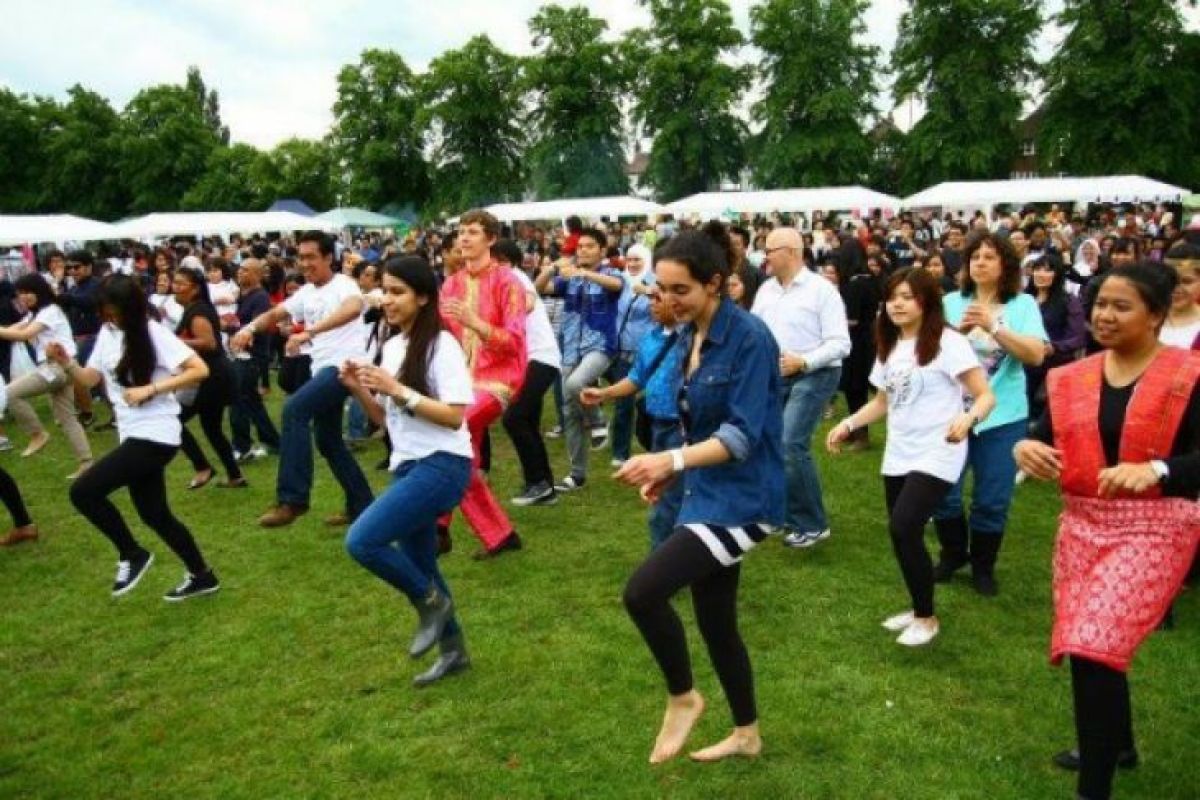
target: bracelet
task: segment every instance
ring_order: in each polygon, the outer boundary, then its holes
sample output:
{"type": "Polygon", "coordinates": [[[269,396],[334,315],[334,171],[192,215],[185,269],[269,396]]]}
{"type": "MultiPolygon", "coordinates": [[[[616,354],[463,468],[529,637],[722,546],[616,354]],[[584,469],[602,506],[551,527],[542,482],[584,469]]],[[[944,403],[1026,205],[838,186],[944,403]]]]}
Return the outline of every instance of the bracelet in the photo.
{"type": "Polygon", "coordinates": [[[410,412],[414,411],[423,399],[422,395],[410,389],[404,401],[405,408],[410,412]]]}
{"type": "Polygon", "coordinates": [[[673,472],[678,473],[684,471],[686,465],[685,464],[683,452],[682,448],[677,448],[670,451],[670,455],[672,460],[672,468],[673,472]]]}
{"type": "Polygon", "coordinates": [[[843,419],[839,424],[843,426],[847,429],[847,433],[853,433],[856,428],[856,426],[853,421],[853,417],[852,415],[843,419]]]}

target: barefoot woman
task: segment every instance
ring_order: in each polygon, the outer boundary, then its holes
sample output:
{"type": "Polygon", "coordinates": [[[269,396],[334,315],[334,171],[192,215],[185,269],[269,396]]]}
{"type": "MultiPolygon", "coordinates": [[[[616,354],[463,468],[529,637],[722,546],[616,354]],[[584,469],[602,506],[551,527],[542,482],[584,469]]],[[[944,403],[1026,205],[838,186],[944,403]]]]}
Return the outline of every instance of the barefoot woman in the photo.
{"type": "Polygon", "coordinates": [[[699,628],[730,705],[735,727],[733,734],[718,744],[692,753],[694,760],[711,761],[734,755],[755,756],[761,751],[750,661],[737,627],[736,608],[741,557],[782,521],[785,501],[781,442],[782,414],[779,404],[779,350],[764,323],[740,309],[723,294],[729,270],[728,239],[719,243],[698,232],[681,232],[657,252],[656,272],[659,286],[683,328],[676,346],[681,347],[685,378],[678,398],[685,446],[667,452],[642,455],[629,460],[616,476],[625,483],[639,487],[644,498],[653,501],[672,480],[683,480],[684,496],[674,532],[636,571],[625,590],[624,602],[665,676],[669,695],[665,718],[649,760],[658,764],[679,754],[705,703],[694,687],[684,629],[669,600],[680,590],[690,586],[699,628]]]}

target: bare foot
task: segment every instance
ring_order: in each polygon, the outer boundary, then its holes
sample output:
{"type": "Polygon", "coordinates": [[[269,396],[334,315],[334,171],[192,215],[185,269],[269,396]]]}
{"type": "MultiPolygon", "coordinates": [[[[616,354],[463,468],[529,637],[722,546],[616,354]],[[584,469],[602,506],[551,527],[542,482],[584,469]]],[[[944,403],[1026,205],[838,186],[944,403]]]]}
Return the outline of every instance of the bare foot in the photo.
{"type": "Polygon", "coordinates": [[[31,456],[43,449],[50,439],[49,433],[45,432],[41,432],[32,436],[26,448],[21,454],[24,458],[31,456]]]}
{"type": "Polygon", "coordinates": [[[651,764],[660,764],[676,756],[681,750],[694,725],[704,711],[705,704],[701,695],[694,689],[682,695],[670,697],[661,728],[649,759],[651,764]]]}
{"type": "Polygon", "coordinates": [[[752,725],[735,728],[733,733],[725,739],[711,746],[691,753],[689,758],[698,762],[714,762],[730,757],[737,756],[754,758],[761,754],[762,742],[756,723],[752,725]]]}

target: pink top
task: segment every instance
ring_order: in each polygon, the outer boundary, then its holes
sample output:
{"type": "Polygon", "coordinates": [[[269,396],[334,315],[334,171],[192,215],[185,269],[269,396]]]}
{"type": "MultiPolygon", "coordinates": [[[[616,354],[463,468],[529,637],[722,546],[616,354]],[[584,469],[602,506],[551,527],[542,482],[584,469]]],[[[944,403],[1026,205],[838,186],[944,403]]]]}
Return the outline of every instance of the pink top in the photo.
{"type": "Polygon", "coordinates": [[[476,390],[492,394],[507,406],[522,387],[526,368],[525,324],[526,310],[525,291],[511,271],[500,267],[495,261],[476,271],[467,266],[447,278],[441,290],[442,300],[454,299],[467,303],[492,330],[486,341],[476,331],[466,328],[457,321],[443,314],[443,323],[461,343],[467,359],[476,390]]]}

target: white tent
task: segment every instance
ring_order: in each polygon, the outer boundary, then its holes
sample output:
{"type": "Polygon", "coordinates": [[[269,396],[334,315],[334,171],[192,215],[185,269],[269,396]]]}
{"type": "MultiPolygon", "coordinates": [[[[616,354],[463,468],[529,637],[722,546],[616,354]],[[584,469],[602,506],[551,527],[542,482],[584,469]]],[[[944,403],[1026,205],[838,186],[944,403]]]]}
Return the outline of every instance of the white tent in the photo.
{"type": "Polygon", "coordinates": [[[941,183],[903,199],[904,208],[990,208],[1002,204],[1070,202],[1087,203],[1178,202],[1188,193],[1186,189],[1139,176],[1107,176],[1101,177],[1057,178],[941,183]]]}
{"type": "Polygon", "coordinates": [[[808,188],[737,192],[707,192],[684,198],[669,204],[667,208],[676,215],[694,215],[705,218],[716,218],[727,214],[786,212],[804,212],[811,218],[812,211],[856,211],[864,215],[875,208],[896,211],[901,205],[898,198],[859,186],[808,188]]]}
{"type": "Polygon", "coordinates": [[[635,197],[609,196],[520,203],[506,203],[489,206],[485,209],[501,220],[508,222],[542,220],[563,220],[573,215],[586,219],[629,217],[650,217],[668,213],[664,206],[635,197]]]}
{"type": "Polygon", "coordinates": [[[0,220],[0,245],[33,244],[45,242],[90,241],[118,239],[122,236],[115,226],[105,223],[70,215],[1,215],[0,220]]]}
{"type": "Polygon", "coordinates": [[[117,223],[115,227],[123,238],[144,239],[177,235],[207,235],[240,233],[244,234],[309,230],[314,229],[329,231],[337,230],[337,225],[314,218],[283,211],[271,212],[201,212],[155,213],[117,223]]]}

